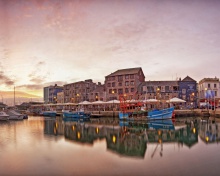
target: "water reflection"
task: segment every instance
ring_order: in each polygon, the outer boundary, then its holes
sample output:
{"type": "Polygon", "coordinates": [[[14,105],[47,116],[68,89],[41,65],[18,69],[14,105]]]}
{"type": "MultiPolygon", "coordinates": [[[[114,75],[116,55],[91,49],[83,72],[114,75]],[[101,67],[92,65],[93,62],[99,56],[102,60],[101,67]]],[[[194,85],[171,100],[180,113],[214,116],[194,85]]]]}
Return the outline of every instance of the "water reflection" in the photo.
{"type": "Polygon", "coordinates": [[[108,151],[110,151],[116,154],[125,156],[143,158],[144,159],[148,144],[156,144],[156,146],[161,145],[161,149],[163,144],[170,143],[176,143],[180,146],[186,145],[189,148],[198,143],[198,130],[199,124],[197,120],[191,120],[188,124],[184,121],[161,120],[147,122],[137,121],[132,122],[120,121],[113,119],[94,119],[89,122],[81,122],[69,121],[65,122],[58,118],[55,120],[45,120],[44,129],[44,134],[51,135],[64,135],[65,139],[66,140],[81,144],[93,145],[95,141],[105,139],[108,151]]]}
{"type": "Polygon", "coordinates": [[[206,143],[215,143],[220,141],[220,134],[219,127],[220,129],[220,124],[218,123],[214,120],[201,120],[199,135],[202,140],[206,143]]]}

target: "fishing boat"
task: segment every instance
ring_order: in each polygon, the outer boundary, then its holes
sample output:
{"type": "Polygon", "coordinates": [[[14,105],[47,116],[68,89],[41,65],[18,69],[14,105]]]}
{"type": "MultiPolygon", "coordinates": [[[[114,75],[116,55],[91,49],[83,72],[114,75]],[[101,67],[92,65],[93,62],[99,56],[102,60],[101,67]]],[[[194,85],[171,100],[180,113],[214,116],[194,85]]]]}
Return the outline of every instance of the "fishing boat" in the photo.
{"type": "Polygon", "coordinates": [[[133,100],[126,100],[124,96],[123,95],[119,96],[120,102],[119,121],[120,120],[135,120],[133,119],[139,116],[143,116],[144,115],[146,111],[141,108],[143,104],[143,103],[137,100],[131,99],[133,100]]]}
{"type": "Polygon", "coordinates": [[[64,120],[70,119],[81,120],[89,120],[90,118],[90,113],[86,113],[82,111],[78,111],[76,112],[63,112],[63,116],[64,120]]]}
{"type": "Polygon", "coordinates": [[[171,119],[174,112],[174,107],[170,107],[170,108],[161,109],[157,109],[150,111],[148,111],[147,115],[147,119],[151,119],[149,120],[156,119],[171,119]]]}
{"type": "Polygon", "coordinates": [[[3,120],[9,120],[9,115],[4,112],[5,111],[0,111],[0,118],[1,122],[3,120]]]}
{"type": "Polygon", "coordinates": [[[157,119],[171,119],[174,113],[174,107],[158,109],[151,110],[145,111],[147,110],[143,109],[143,102],[136,100],[131,103],[125,100],[125,98],[122,94],[122,96],[120,96],[120,105],[119,120],[133,120],[137,117],[140,117],[148,120],[157,119]]]}

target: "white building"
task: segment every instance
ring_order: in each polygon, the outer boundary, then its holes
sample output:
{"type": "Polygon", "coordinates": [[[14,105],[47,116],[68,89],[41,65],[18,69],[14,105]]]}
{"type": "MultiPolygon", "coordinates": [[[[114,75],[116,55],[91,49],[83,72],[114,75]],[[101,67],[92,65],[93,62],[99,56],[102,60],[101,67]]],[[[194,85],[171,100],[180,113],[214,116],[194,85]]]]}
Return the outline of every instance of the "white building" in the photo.
{"type": "Polygon", "coordinates": [[[214,100],[216,100],[220,99],[220,83],[219,78],[215,78],[217,77],[213,78],[205,78],[200,81],[199,80],[198,87],[198,93],[200,101],[214,102],[214,100]]]}

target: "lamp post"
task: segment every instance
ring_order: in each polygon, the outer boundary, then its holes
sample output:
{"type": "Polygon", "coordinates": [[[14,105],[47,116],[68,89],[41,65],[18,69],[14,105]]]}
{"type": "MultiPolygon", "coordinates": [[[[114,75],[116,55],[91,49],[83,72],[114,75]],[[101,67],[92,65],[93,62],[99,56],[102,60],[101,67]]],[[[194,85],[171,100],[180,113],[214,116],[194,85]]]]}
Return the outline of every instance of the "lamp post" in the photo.
{"type": "Polygon", "coordinates": [[[208,97],[207,99],[207,88],[205,88],[205,99],[207,110],[208,108],[207,103],[208,105],[207,101],[208,97]]]}
{"type": "Polygon", "coordinates": [[[114,90],[112,90],[113,98],[113,119],[114,117],[114,92],[115,94],[114,90]]]}
{"type": "Polygon", "coordinates": [[[77,102],[76,103],[80,102],[79,101],[79,94],[77,92],[76,96],[77,102]]]}

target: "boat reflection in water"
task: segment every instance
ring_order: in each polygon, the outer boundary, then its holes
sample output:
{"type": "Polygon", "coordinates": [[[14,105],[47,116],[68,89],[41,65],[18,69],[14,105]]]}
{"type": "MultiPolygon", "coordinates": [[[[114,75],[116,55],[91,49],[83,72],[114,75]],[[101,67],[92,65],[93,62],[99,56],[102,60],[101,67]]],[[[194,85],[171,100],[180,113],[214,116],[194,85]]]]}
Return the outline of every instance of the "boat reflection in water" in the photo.
{"type": "Polygon", "coordinates": [[[184,122],[184,126],[178,127],[178,123],[174,122],[171,120],[158,120],[146,122],[140,122],[136,121],[132,122],[123,122],[117,121],[113,119],[99,119],[93,120],[89,122],[79,122],[71,121],[65,122],[60,119],[55,120],[45,121],[44,130],[45,134],[64,135],[65,139],[71,141],[75,143],[92,145],[97,140],[105,140],[107,147],[108,151],[124,156],[142,158],[144,159],[148,144],[157,144],[176,143],[190,147],[198,142],[198,131],[196,125],[186,124],[184,122]]]}

